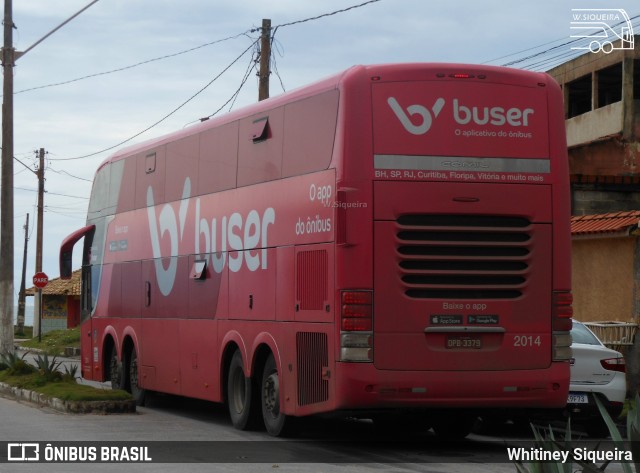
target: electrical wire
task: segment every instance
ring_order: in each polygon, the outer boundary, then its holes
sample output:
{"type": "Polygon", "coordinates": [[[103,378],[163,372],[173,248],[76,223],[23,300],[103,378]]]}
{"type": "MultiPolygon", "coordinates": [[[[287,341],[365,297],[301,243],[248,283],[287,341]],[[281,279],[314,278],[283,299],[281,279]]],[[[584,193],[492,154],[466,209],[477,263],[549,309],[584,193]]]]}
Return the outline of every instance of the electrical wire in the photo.
{"type": "Polygon", "coordinates": [[[275,51],[283,58],[283,49],[282,45],[279,41],[275,41],[275,38],[272,37],[271,44],[271,59],[272,71],[274,72],[280,83],[281,88],[284,93],[286,90],[281,76],[278,69],[275,51]]]}
{"type": "Polygon", "coordinates": [[[250,50],[252,49],[258,40],[256,40],[235,59],[208,83],[176,108],[154,123],[143,130],[124,140],[116,144],[96,152],[80,156],[68,158],[49,158],[50,161],[66,161],[83,159],[94,156],[112,150],[121,146],[152,129],[170,117],[186,105],[205,90],[218,79],[227,71],[250,50]]]}
{"type": "Polygon", "coordinates": [[[370,0],[360,4],[354,5],[343,9],[337,10],[331,12],[300,20],[293,21],[288,23],[284,23],[276,26],[273,33],[274,37],[277,29],[316,20],[342,13],[359,8],[363,7],[367,5],[379,2],[380,0],[370,0]]]}
{"type": "Polygon", "coordinates": [[[221,39],[213,41],[194,47],[174,53],[165,55],[158,57],[144,60],[134,64],[106,71],[90,74],[73,79],[32,87],[14,92],[14,95],[33,91],[37,90],[65,85],[93,78],[125,71],[144,65],[163,60],[186,54],[206,47],[242,37],[247,35],[251,30],[221,39]]]}
{"type": "MultiPolygon", "coordinates": [[[[535,53],[501,64],[503,66],[513,66],[517,64],[521,64],[520,68],[534,70],[547,70],[556,65],[560,64],[580,55],[585,54],[584,49],[571,49],[574,48],[587,48],[593,37],[596,37],[597,32],[594,32],[585,37],[574,38],[568,41],[564,41],[566,37],[557,39],[546,43],[489,61],[485,62],[485,64],[526,52],[561,41],[562,43],[535,53]],[[526,62],[536,59],[536,62],[526,62]],[[567,48],[567,46],[572,46],[572,48],[567,48]],[[559,54],[556,53],[560,50],[559,54]]],[[[632,28],[636,28],[640,27],[640,14],[628,18],[632,28]]],[[[628,22],[622,21],[612,26],[614,29],[628,22]]]]}
{"type": "MultiPolygon", "coordinates": [[[[259,39],[255,39],[252,44],[219,74],[206,85],[175,109],[153,124],[132,136],[114,145],[96,152],[80,156],[68,158],[49,158],[50,161],[66,161],[83,159],[95,156],[119,147],[125,144],[150,130],[161,123],[174,114],[206,89],[239,60],[252,48],[258,43],[259,39]]],[[[275,27],[272,34],[272,41],[278,28],[286,27],[320,19],[353,10],[371,4],[378,2],[382,0],[368,0],[368,1],[342,9],[304,19],[282,24],[275,27]]],[[[248,79],[248,75],[240,85],[240,86],[227,102],[219,109],[207,118],[209,118],[216,114],[230,102],[234,101],[240,91],[248,79]]],[[[246,32],[216,41],[219,42],[224,41],[242,36],[248,36],[248,33],[256,32],[260,28],[255,28],[246,32]]],[[[135,65],[108,72],[107,73],[115,72],[133,67],[153,61],[154,60],[148,60],[135,65]]],[[[158,60],[184,53],[182,52],[155,59],[158,60]]],[[[206,46],[202,46],[185,51],[186,52],[206,46]]],[[[94,77],[94,75],[84,77],[94,77]]],[[[281,85],[284,87],[280,78],[281,85]]],[[[95,75],[103,75],[103,73],[95,75]]]]}
{"type": "MultiPolygon", "coordinates": [[[[239,87],[232,96],[231,104],[229,107],[229,111],[231,111],[238,97],[240,92],[246,83],[251,73],[256,67],[259,62],[259,56],[260,54],[257,42],[254,48],[254,52],[250,60],[242,80],[239,87]]],[[[222,109],[218,109],[214,114],[215,115],[222,109]]],[[[207,118],[210,118],[214,115],[211,115],[207,118]]]]}
{"type": "Polygon", "coordinates": [[[69,177],[73,178],[87,182],[93,182],[93,180],[80,177],[72,174],[64,170],[57,170],[49,166],[46,169],[57,174],[61,175],[63,174],[69,177]]]}

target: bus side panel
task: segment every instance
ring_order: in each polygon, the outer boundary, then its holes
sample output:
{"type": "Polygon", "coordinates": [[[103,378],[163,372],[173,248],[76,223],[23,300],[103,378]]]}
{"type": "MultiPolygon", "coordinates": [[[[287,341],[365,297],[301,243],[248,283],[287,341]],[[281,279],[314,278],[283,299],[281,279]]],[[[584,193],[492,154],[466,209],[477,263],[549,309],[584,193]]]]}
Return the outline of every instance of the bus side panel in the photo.
{"type": "Polygon", "coordinates": [[[280,322],[290,321],[294,320],[295,308],[295,286],[294,281],[289,279],[290,275],[294,273],[295,263],[295,246],[287,246],[276,248],[277,260],[277,277],[278,283],[276,289],[276,320],[280,322]]]}
{"type": "Polygon", "coordinates": [[[218,351],[215,343],[211,343],[217,338],[217,322],[213,320],[197,319],[183,319],[179,321],[180,354],[181,395],[214,401],[220,401],[220,378],[217,360],[218,351]]]}
{"type": "Polygon", "coordinates": [[[237,252],[229,252],[228,256],[229,266],[232,261],[244,261],[248,264],[258,258],[260,252],[263,260],[257,262],[262,268],[251,272],[243,265],[239,271],[229,271],[229,317],[234,319],[257,320],[275,320],[276,296],[276,284],[277,280],[276,266],[277,262],[276,251],[273,247],[268,249],[249,250],[237,252]]]}
{"type": "Polygon", "coordinates": [[[180,394],[180,328],[179,317],[185,317],[188,309],[187,296],[187,275],[189,270],[187,257],[186,257],[142,261],[143,298],[142,317],[142,331],[141,338],[153,343],[145,343],[143,347],[137,347],[138,355],[143,372],[152,367],[155,372],[155,381],[148,384],[145,379],[140,379],[143,387],[164,392],[176,394],[180,394]],[[161,264],[165,269],[174,263],[177,265],[177,276],[175,280],[174,290],[167,296],[163,296],[156,281],[156,264],[161,264]]]}
{"type": "Polygon", "coordinates": [[[91,343],[92,335],[92,318],[88,317],[80,324],[81,348],[81,376],[85,379],[90,380],[94,380],[93,367],[93,344],[91,343]]]}
{"type": "Polygon", "coordinates": [[[188,260],[189,273],[188,280],[188,317],[191,319],[212,319],[219,316],[226,316],[227,312],[228,275],[226,269],[221,272],[214,271],[210,263],[210,259],[205,260],[199,255],[189,255],[188,260]],[[203,261],[206,261],[205,267],[201,274],[198,270],[203,261]]]}

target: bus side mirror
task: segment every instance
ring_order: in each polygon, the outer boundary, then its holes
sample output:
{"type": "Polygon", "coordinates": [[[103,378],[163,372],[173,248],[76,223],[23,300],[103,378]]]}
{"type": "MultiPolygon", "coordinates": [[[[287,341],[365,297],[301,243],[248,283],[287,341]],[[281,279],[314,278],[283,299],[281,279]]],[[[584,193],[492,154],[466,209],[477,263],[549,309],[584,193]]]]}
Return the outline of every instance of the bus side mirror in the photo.
{"type": "Polygon", "coordinates": [[[61,279],[70,279],[72,274],[72,262],[73,248],[76,242],[91,232],[95,231],[95,225],[88,225],[66,237],[61,246],[59,259],[60,275],[61,279]]]}

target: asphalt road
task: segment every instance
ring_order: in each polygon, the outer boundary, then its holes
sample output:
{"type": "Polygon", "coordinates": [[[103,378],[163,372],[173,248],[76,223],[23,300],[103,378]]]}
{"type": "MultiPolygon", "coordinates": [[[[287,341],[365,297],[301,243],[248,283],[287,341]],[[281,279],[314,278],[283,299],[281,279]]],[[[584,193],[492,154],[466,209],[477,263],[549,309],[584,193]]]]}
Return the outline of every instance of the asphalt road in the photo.
{"type": "MultiPolygon", "coordinates": [[[[493,437],[473,435],[460,442],[442,442],[431,432],[408,436],[392,433],[380,432],[371,422],[351,419],[328,417],[306,419],[299,423],[295,438],[290,439],[272,438],[262,431],[238,431],[231,426],[225,406],[207,402],[173,396],[151,395],[137,414],[103,415],[69,415],[0,398],[0,448],[7,449],[5,442],[42,442],[40,455],[48,441],[53,447],[77,448],[94,449],[99,454],[102,448],[127,442],[127,446],[147,446],[154,463],[42,463],[6,462],[8,453],[0,449],[0,472],[180,472],[274,472],[431,472],[478,472],[516,472],[515,466],[506,460],[506,445],[522,441],[533,446],[529,432],[515,430],[502,432],[493,437]]],[[[607,467],[607,472],[621,471],[617,464],[607,467]]],[[[74,359],[60,359],[65,364],[74,364],[74,359]]]]}

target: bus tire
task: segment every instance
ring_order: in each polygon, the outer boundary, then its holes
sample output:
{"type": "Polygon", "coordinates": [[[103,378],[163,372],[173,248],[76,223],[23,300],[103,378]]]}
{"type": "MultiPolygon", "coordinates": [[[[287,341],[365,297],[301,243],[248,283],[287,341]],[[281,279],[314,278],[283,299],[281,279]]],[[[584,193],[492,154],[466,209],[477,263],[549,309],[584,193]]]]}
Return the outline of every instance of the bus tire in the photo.
{"type": "Polygon", "coordinates": [[[251,419],[252,383],[250,378],[245,377],[244,370],[244,366],[241,353],[237,349],[232,358],[229,367],[227,381],[227,401],[230,417],[233,425],[236,429],[245,430],[249,427],[251,419]]]}
{"type": "Polygon", "coordinates": [[[279,436],[284,435],[287,422],[287,416],[281,412],[280,405],[280,379],[279,375],[273,354],[270,354],[265,363],[263,371],[261,386],[261,399],[262,415],[265,427],[268,433],[273,436],[279,436]]]}
{"type": "Polygon", "coordinates": [[[129,391],[135,401],[136,405],[140,406],[144,405],[146,390],[139,386],[139,367],[136,350],[132,347],[129,357],[128,369],[127,370],[129,391]]]}
{"type": "Polygon", "coordinates": [[[117,351],[115,345],[111,349],[109,360],[109,374],[111,385],[112,390],[118,390],[124,388],[124,383],[122,365],[118,360],[117,351]]]}

